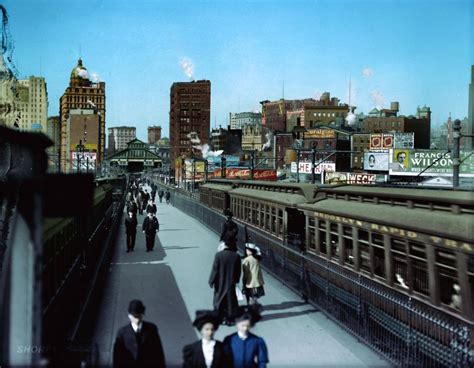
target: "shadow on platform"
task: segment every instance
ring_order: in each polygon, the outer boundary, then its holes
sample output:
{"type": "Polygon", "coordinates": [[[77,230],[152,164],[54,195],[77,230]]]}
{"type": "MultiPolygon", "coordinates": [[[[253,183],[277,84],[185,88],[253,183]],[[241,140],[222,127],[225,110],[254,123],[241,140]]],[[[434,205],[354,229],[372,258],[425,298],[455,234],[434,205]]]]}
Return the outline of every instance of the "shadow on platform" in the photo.
{"type": "Polygon", "coordinates": [[[294,312],[272,313],[274,314],[262,314],[262,318],[260,322],[264,322],[277,319],[281,319],[294,317],[311,314],[314,313],[319,313],[320,311],[316,309],[311,309],[309,310],[294,312]]]}
{"type": "Polygon", "coordinates": [[[296,307],[304,306],[305,305],[309,305],[309,304],[303,301],[287,301],[277,304],[263,305],[263,311],[281,310],[288,309],[296,307]]]}

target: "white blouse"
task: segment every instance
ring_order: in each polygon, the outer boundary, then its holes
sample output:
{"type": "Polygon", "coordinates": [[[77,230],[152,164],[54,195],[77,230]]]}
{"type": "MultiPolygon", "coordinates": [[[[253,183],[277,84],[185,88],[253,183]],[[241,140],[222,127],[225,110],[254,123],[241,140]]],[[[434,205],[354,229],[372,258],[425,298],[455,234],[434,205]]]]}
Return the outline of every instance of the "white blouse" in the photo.
{"type": "Polygon", "coordinates": [[[202,347],[205,360],[205,361],[207,368],[211,368],[213,360],[214,354],[214,349],[216,342],[215,340],[208,341],[203,339],[202,342],[202,347]]]}

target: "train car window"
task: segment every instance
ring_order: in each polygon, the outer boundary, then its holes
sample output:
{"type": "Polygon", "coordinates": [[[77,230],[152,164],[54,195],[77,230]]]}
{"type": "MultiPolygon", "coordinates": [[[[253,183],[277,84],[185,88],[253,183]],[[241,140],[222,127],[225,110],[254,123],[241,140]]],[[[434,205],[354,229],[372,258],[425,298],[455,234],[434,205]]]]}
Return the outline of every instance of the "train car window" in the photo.
{"type": "Polygon", "coordinates": [[[428,273],[427,269],[426,256],[424,256],[424,245],[420,243],[413,242],[409,242],[410,259],[411,267],[412,267],[411,274],[412,285],[413,291],[425,295],[429,295],[429,280],[428,273]]]}
{"type": "Polygon", "coordinates": [[[276,225],[277,221],[276,214],[276,209],[277,208],[273,207],[271,209],[271,232],[274,234],[276,234],[276,225]]]}
{"type": "Polygon", "coordinates": [[[319,245],[319,249],[321,254],[327,254],[326,234],[326,222],[324,221],[319,221],[319,245]]]}
{"type": "Polygon", "coordinates": [[[345,226],[343,226],[343,238],[345,254],[343,256],[343,260],[346,265],[354,265],[353,247],[352,228],[345,226]]]}
{"type": "MultiPolygon", "coordinates": [[[[337,233],[335,235],[331,230],[330,240],[331,238],[331,248],[330,246],[331,252],[331,258],[339,259],[339,250],[340,252],[339,245],[339,237],[337,233]]],[[[333,223],[332,225],[331,223],[331,229],[332,227],[333,223]]]]}
{"type": "Polygon", "coordinates": [[[441,303],[447,306],[457,309],[461,309],[461,292],[457,274],[456,261],[456,256],[453,252],[445,251],[447,250],[436,249],[435,252],[436,267],[438,275],[440,298],[441,303]]]}
{"type": "Polygon", "coordinates": [[[468,267],[467,265],[468,273],[467,271],[468,282],[470,286],[471,290],[470,291],[471,299],[470,303],[467,304],[470,305],[474,305],[474,255],[470,254],[469,256],[468,254],[468,267]]]}
{"type": "Polygon", "coordinates": [[[369,236],[367,231],[363,230],[358,230],[358,237],[359,253],[360,263],[359,261],[361,271],[365,273],[371,274],[370,257],[369,240],[369,236]]]}
{"type": "Polygon", "coordinates": [[[309,250],[316,250],[316,222],[314,218],[310,217],[308,219],[308,227],[306,231],[308,232],[308,240],[307,245],[309,250]]]}
{"type": "Polygon", "coordinates": [[[283,211],[282,209],[278,209],[278,234],[281,238],[283,236],[284,230],[284,226],[283,211]]]}
{"type": "Polygon", "coordinates": [[[386,278],[385,269],[385,256],[383,236],[379,234],[372,233],[371,239],[373,250],[373,262],[374,274],[379,277],[386,278]]]}

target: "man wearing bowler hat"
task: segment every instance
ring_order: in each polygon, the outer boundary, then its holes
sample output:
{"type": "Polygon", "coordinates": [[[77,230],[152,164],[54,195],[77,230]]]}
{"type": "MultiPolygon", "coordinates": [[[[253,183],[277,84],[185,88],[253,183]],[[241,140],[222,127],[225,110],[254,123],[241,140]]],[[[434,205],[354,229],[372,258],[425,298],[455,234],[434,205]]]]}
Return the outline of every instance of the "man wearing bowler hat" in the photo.
{"type": "Polygon", "coordinates": [[[129,305],[128,312],[128,316],[130,323],[119,330],[114,344],[113,355],[113,367],[122,368],[137,367],[144,367],[165,368],[165,359],[162,345],[157,326],[149,322],[143,321],[145,311],[145,307],[140,300],[132,300],[129,305]]]}

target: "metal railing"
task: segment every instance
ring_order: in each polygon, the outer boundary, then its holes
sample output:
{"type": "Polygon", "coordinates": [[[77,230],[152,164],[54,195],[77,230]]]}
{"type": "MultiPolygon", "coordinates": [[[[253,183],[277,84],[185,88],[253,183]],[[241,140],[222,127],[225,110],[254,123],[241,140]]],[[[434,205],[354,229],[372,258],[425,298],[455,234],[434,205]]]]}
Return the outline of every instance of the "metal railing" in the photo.
{"type": "MultiPolygon", "coordinates": [[[[262,265],[266,270],[300,295],[305,300],[316,306],[329,317],[383,356],[394,365],[408,367],[470,367],[474,365],[473,335],[474,327],[471,323],[461,320],[368,278],[340,266],[324,258],[304,254],[297,248],[284,244],[279,240],[248,225],[248,232],[253,241],[261,248],[263,255],[262,265]]],[[[172,192],[173,206],[198,219],[218,234],[225,219],[223,215],[192,199],[188,194],[167,186],[172,192]]],[[[239,244],[241,248],[244,243],[244,224],[237,221],[239,228],[239,244]]]]}

